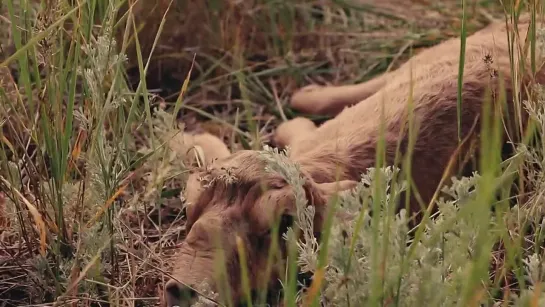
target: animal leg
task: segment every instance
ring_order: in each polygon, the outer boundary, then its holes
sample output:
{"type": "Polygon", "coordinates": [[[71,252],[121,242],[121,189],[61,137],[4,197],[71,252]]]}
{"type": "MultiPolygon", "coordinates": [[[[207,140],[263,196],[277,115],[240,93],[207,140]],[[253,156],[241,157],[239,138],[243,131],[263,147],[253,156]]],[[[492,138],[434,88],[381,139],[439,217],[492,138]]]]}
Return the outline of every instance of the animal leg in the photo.
{"type": "Polygon", "coordinates": [[[353,85],[331,86],[326,86],[310,85],[302,88],[295,92],[291,99],[290,105],[295,109],[299,111],[311,114],[335,116],[348,106],[354,105],[372,95],[383,87],[389,74],[387,73],[365,82],[353,85]]]}
{"type": "Polygon", "coordinates": [[[306,118],[298,117],[283,123],[278,126],[275,132],[274,139],[277,146],[281,147],[285,147],[294,143],[299,140],[303,139],[311,133],[315,131],[317,128],[313,122],[306,118]]]}

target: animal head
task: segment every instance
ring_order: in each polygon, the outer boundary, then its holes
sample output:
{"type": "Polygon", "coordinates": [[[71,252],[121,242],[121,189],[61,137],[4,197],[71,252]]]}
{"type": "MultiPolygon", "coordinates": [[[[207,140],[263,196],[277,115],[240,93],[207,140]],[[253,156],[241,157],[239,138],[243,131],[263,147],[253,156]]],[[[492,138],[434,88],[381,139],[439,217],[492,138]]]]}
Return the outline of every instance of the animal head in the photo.
{"type": "MultiPolygon", "coordinates": [[[[294,188],[279,174],[266,170],[266,162],[258,151],[240,151],[228,157],[218,160],[205,170],[196,171],[189,176],[185,191],[187,223],[186,228],[186,237],[174,259],[173,277],[165,286],[165,295],[168,306],[188,306],[197,296],[198,287],[205,281],[214,290],[228,288],[231,300],[236,303],[241,301],[242,294],[241,264],[239,260],[242,252],[246,263],[251,290],[271,289],[277,281],[283,265],[283,257],[279,257],[272,265],[270,274],[266,274],[270,247],[273,240],[272,231],[275,224],[279,226],[278,232],[279,236],[291,226],[296,214],[294,188]]],[[[316,183],[302,171],[304,179],[303,189],[307,200],[307,204],[315,208],[314,231],[319,233],[322,223],[328,198],[337,191],[348,189],[356,184],[352,181],[342,181],[338,183],[316,183]]],[[[279,237],[279,252],[286,253],[282,244],[284,240],[279,237]]]]}

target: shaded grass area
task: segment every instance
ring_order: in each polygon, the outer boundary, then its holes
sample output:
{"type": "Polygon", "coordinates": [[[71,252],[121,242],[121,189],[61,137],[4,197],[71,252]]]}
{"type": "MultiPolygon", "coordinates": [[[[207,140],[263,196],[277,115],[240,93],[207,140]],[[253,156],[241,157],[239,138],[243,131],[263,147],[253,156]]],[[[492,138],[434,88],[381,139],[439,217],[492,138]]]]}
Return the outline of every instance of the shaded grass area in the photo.
{"type": "MultiPolygon", "coordinates": [[[[179,82],[184,78],[193,57],[197,58],[185,105],[198,106],[200,110],[223,119],[228,118],[232,125],[238,108],[239,126],[248,129],[247,119],[251,117],[258,127],[264,127],[257,139],[267,140],[271,128],[281,116],[278,105],[285,106],[293,90],[310,83],[329,84],[344,84],[365,81],[382,72],[396,68],[409,57],[410,53],[459,35],[461,10],[458,1],[445,1],[438,4],[406,1],[386,1],[380,4],[373,1],[339,1],[324,5],[310,1],[292,4],[275,1],[249,1],[226,8],[206,8],[203,1],[188,16],[175,14],[176,9],[184,11],[185,7],[174,7],[167,17],[183,19],[189,27],[166,28],[162,36],[165,47],[159,42],[157,59],[149,75],[151,89],[157,88],[172,101],[179,91],[179,82]],[[185,35],[197,23],[199,28],[196,35],[185,35]],[[168,78],[176,76],[173,87],[168,88],[168,78]],[[198,20],[211,20],[203,26],[198,20]],[[246,112],[247,103],[252,107],[246,112]],[[162,85],[157,87],[153,81],[162,85]]],[[[497,2],[490,1],[472,5],[468,10],[468,34],[486,25],[493,18],[501,18],[503,12],[497,2]]],[[[191,123],[198,120],[213,133],[220,129],[229,136],[224,124],[221,129],[205,116],[196,116],[194,112],[189,112],[184,122],[191,123]]],[[[289,117],[297,115],[292,109],[285,108],[284,113],[289,117]]]]}
{"type": "MultiPolygon", "coordinates": [[[[319,1],[155,1],[136,2],[131,10],[125,1],[82,0],[76,4],[44,2],[39,9],[35,2],[8,0],[0,3],[0,102],[0,180],[0,302],[6,306],[55,301],[59,304],[152,306],[157,303],[171,264],[166,261],[183,237],[184,215],[179,194],[183,187],[186,174],[185,153],[174,152],[163,144],[180,129],[208,131],[223,138],[232,149],[257,148],[270,141],[271,132],[282,119],[282,112],[288,119],[298,114],[285,105],[294,90],[309,83],[340,84],[360,82],[397,67],[418,50],[460,34],[462,9],[459,1],[319,1]]],[[[504,18],[504,9],[498,1],[468,1],[465,10],[465,29],[469,35],[495,18],[504,18]]]]}

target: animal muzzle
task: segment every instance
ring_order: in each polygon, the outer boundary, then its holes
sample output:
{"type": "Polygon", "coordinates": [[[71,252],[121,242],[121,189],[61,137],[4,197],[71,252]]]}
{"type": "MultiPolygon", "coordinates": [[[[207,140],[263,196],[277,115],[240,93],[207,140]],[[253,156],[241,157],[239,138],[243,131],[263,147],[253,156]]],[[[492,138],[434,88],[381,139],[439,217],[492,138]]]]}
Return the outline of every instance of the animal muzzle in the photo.
{"type": "Polygon", "coordinates": [[[165,298],[167,307],[188,307],[192,305],[198,298],[198,294],[196,290],[190,286],[182,284],[182,283],[174,279],[170,279],[165,286],[165,298]]]}
{"type": "Polygon", "coordinates": [[[165,302],[167,307],[189,307],[198,300],[200,288],[203,286],[203,282],[207,283],[209,288],[213,288],[213,271],[214,263],[212,257],[203,257],[203,255],[189,248],[182,248],[181,253],[173,260],[175,263],[172,278],[165,284],[164,293],[165,302]]]}

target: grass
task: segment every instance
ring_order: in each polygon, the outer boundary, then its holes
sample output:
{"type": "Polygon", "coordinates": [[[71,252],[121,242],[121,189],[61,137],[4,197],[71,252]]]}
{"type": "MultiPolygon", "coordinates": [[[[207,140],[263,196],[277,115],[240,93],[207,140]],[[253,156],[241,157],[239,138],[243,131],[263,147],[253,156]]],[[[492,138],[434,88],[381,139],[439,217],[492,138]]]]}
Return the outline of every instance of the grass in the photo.
{"type": "MultiPolygon", "coordinates": [[[[543,5],[537,1],[422,1],[409,4],[400,0],[351,2],[340,0],[323,3],[301,0],[287,2],[268,0],[240,1],[106,1],[102,0],[56,1],[5,0],[0,3],[0,212],[0,306],[40,305],[156,305],[170,271],[169,257],[181,241],[185,219],[179,195],[189,170],[183,162],[184,154],[174,152],[164,143],[179,130],[205,130],[223,138],[233,151],[259,147],[269,141],[275,125],[298,114],[285,104],[294,90],[311,82],[336,84],[360,82],[397,67],[417,51],[454,36],[465,37],[494,19],[513,18],[517,8],[543,17],[543,5]]],[[[403,218],[391,209],[411,183],[393,169],[383,169],[379,155],[376,169],[365,175],[371,186],[360,185],[353,193],[337,199],[332,208],[345,210],[355,218],[351,224],[328,217],[323,249],[291,239],[284,303],[292,307],[303,301],[318,305],[318,298],[334,305],[382,305],[415,306],[426,300],[445,306],[492,305],[497,302],[526,306],[542,305],[543,261],[542,185],[545,177],[535,165],[543,166],[543,148],[529,148],[525,131],[514,131],[513,139],[518,145],[515,157],[500,164],[497,153],[501,150],[497,133],[501,124],[489,109],[482,130],[483,163],[475,176],[455,181],[443,191],[456,201],[435,200],[442,214],[427,215],[411,240],[403,218]],[[297,263],[316,275],[309,297],[296,290],[297,263]],[[514,172],[525,173],[521,180],[533,183],[535,190],[520,190],[516,208],[509,207],[514,172]],[[347,246],[339,239],[347,228],[352,235],[347,246]],[[381,214],[367,216],[367,208],[381,214]],[[499,190],[501,201],[494,199],[499,190]]],[[[532,89],[518,88],[515,101],[520,110],[527,106],[534,119],[534,133],[544,134],[544,94],[532,89]],[[535,91],[532,102],[519,101],[521,91],[535,91]]],[[[270,162],[297,188],[296,168],[274,151],[270,162]]],[[[304,193],[298,192],[299,228],[307,240],[313,238],[305,222],[304,193]]],[[[532,28],[529,50],[534,71],[537,64],[539,29],[532,28]]],[[[522,73],[515,60],[518,41],[512,36],[512,78],[519,79],[522,73]]],[[[459,87],[458,110],[464,107],[459,87]]],[[[245,295],[252,295],[244,278],[245,295]]],[[[318,124],[326,118],[313,118],[318,124]]]]}

